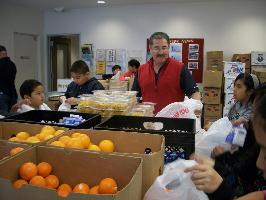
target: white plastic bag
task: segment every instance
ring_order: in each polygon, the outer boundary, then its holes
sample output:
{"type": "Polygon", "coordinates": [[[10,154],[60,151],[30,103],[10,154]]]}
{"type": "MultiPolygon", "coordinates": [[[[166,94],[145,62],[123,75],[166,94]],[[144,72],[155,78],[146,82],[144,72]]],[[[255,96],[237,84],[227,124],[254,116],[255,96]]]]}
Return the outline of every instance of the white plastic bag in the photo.
{"type": "Polygon", "coordinates": [[[231,122],[229,121],[228,117],[224,117],[214,122],[210,127],[206,133],[200,133],[196,134],[195,139],[195,152],[198,154],[205,155],[210,157],[212,152],[215,147],[219,145],[224,147],[225,150],[228,151],[231,149],[231,144],[227,143],[226,140],[227,136],[230,132],[232,128],[233,127],[231,122]]]}
{"type": "Polygon", "coordinates": [[[190,167],[197,163],[193,160],[184,160],[180,159],[165,166],[164,172],[161,176],[157,177],[153,184],[146,193],[143,200],[180,200],[178,199],[187,200],[208,200],[207,196],[204,192],[197,190],[194,184],[191,180],[191,173],[185,173],[184,170],[185,168],[190,167]]]}
{"type": "Polygon", "coordinates": [[[172,103],[168,105],[164,108],[158,113],[157,113],[156,117],[176,118],[184,118],[195,119],[196,121],[196,133],[200,132],[201,130],[201,123],[200,118],[197,117],[194,112],[196,110],[202,110],[203,105],[201,101],[193,99],[186,98],[184,101],[185,102],[178,102],[172,103]]]}
{"type": "Polygon", "coordinates": [[[67,103],[66,104],[64,99],[63,102],[60,106],[59,105],[58,111],[70,111],[71,109],[71,105],[67,103]]]}

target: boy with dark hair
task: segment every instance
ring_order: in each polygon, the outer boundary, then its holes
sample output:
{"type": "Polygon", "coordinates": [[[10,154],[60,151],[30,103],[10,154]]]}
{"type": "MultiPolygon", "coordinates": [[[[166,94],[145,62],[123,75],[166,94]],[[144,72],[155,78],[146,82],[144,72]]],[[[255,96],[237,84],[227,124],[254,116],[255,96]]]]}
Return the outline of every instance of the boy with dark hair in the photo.
{"type": "Polygon", "coordinates": [[[129,78],[134,78],[134,77],[136,74],[140,65],[139,61],[138,61],[135,59],[131,59],[128,63],[128,71],[123,74],[120,78],[120,80],[131,79],[129,78]]]}
{"type": "Polygon", "coordinates": [[[70,71],[71,72],[71,76],[73,80],[68,86],[65,95],[60,98],[61,102],[65,100],[65,102],[70,104],[71,105],[77,105],[77,97],[83,94],[92,94],[92,91],[97,90],[104,90],[104,88],[100,82],[94,77],[90,77],[90,73],[88,65],[83,61],[82,60],[78,60],[72,64],[70,71]]]}
{"type": "Polygon", "coordinates": [[[32,79],[31,79],[23,82],[20,88],[20,94],[22,99],[26,100],[28,104],[22,104],[20,108],[16,111],[19,112],[21,112],[20,113],[32,110],[51,110],[44,102],[45,98],[44,93],[44,89],[43,85],[39,81],[32,79]]]}

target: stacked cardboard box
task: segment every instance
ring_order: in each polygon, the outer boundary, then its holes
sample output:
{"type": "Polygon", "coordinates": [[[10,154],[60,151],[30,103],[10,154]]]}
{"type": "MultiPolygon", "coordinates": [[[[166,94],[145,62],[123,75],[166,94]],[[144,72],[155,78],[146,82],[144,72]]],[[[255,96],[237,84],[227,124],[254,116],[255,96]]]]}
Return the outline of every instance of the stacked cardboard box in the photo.
{"type": "Polygon", "coordinates": [[[233,62],[238,62],[245,63],[245,73],[250,73],[251,71],[251,54],[233,54],[232,61],[233,62]]]}
{"type": "Polygon", "coordinates": [[[207,70],[209,70],[222,71],[223,69],[223,51],[210,51],[208,52],[207,53],[207,70]]]}
{"type": "Polygon", "coordinates": [[[252,67],[252,74],[255,74],[257,76],[261,83],[262,83],[266,82],[266,68],[258,68],[252,67]]]}
{"type": "Polygon", "coordinates": [[[208,121],[214,121],[222,116],[221,94],[222,86],[223,72],[221,71],[206,71],[204,72],[203,83],[203,88],[204,86],[203,92],[204,112],[204,118],[205,122],[208,121]]]}
{"type": "Polygon", "coordinates": [[[224,62],[224,79],[225,77],[224,86],[224,91],[225,95],[223,112],[223,116],[227,116],[228,113],[230,108],[235,102],[234,95],[233,96],[234,84],[235,78],[241,73],[245,73],[245,63],[239,62],[224,62]]]}

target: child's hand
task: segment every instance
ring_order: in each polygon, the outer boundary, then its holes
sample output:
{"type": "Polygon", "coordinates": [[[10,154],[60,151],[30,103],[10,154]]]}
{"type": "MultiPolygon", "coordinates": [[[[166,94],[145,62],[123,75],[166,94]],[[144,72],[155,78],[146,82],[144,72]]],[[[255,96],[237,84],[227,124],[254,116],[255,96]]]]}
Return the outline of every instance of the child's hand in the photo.
{"type": "Polygon", "coordinates": [[[192,180],[198,190],[201,190],[207,193],[212,193],[218,189],[218,188],[221,184],[223,180],[221,176],[209,165],[203,164],[199,164],[185,169],[185,172],[192,172],[191,180],[192,180]]]}
{"type": "Polygon", "coordinates": [[[66,98],[65,103],[67,103],[71,105],[77,105],[78,103],[77,98],[72,97],[67,99],[66,98]]]}
{"type": "Polygon", "coordinates": [[[62,104],[66,99],[66,96],[60,96],[59,100],[62,104]]]}

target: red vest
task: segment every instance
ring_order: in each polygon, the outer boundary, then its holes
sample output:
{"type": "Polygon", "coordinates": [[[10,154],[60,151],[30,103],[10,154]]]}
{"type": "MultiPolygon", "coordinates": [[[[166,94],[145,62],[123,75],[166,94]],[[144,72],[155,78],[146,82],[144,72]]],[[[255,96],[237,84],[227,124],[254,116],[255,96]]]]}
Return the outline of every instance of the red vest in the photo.
{"type": "Polygon", "coordinates": [[[140,67],[138,71],[138,75],[139,85],[141,90],[143,102],[151,102],[156,103],[155,108],[155,114],[159,112],[163,108],[169,104],[175,102],[183,101],[185,96],[184,92],[181,88],[180,83],[180,78],[181,72],[183,68],[183,63],[177,61],[173,59],[169,58],[160,70],[159,76],[156,82],[154,67],[153,69],[153,59],[150,60],[145,64],[140,67]]]}

